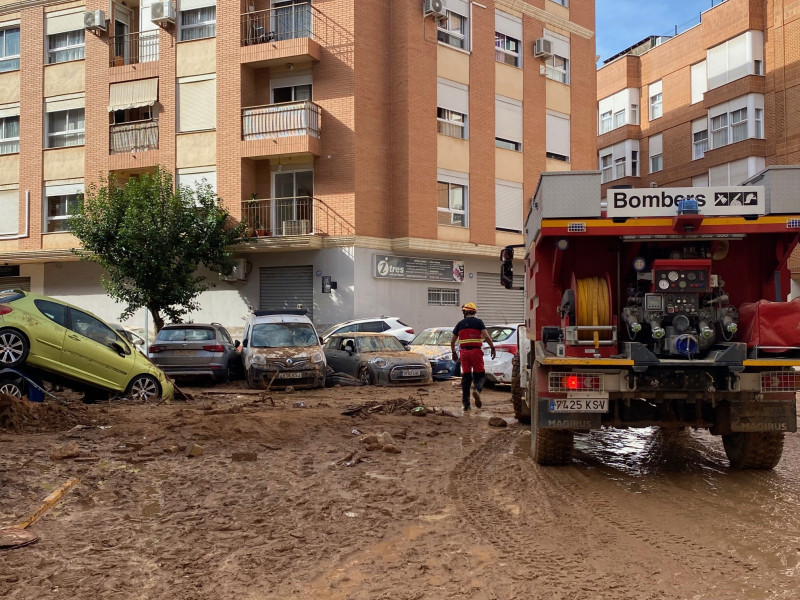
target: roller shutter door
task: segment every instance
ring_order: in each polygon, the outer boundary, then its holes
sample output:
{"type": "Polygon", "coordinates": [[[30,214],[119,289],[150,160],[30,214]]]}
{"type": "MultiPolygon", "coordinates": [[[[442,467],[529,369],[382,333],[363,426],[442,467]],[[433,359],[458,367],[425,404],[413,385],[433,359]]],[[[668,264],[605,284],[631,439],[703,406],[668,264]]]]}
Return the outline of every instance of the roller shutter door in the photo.
{"type": "Polygon", "coordinates": [[[30,277],[0,277],[0,291],[12,289],[21,289],[24,291],[30,291],[30,277]]]}
{"type": "Polygon", "coordinates": [[[308,311],[308,317],[313,320],[313,266],[280,267],[261,267],[259,271],[260,281],[259,309],[266,310],[278,310],[297,309],[299,304],[308,311]]]}
{"type": "MultiPolygon", "coordinates": [[[[477,301],[478,311],[477,315],[486,325],[505,323],[524,323],[525,294],[523,290],[512,289],[508,290],[500,284],[499,267],[497,273],[477,273],[477,284],[478,296],[477,301]]],[[[523,283],[522,275],[514,275],[514,287],[521,287],[523,283]]]]}

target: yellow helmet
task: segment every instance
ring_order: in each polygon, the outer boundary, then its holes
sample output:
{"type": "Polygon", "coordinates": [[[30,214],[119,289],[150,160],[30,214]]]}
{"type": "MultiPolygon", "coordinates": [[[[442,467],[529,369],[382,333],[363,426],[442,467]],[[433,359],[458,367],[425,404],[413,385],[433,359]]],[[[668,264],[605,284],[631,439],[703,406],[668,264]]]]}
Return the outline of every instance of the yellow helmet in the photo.
{"type": "Polygon", "coordinates": [[[477,312],[477,307],[474,302],[469,302],[465,304],[461,307],[462,312],[463,311],[470,312],[477,312]]]}

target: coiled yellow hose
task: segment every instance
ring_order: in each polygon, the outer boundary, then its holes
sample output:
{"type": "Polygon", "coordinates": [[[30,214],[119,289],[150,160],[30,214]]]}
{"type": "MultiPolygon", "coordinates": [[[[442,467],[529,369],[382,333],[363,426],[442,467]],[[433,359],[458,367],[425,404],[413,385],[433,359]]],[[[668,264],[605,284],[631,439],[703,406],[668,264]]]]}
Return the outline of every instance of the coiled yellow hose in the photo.
{"type": "MultiPolygon", "coordinates": [[[[593,277],[589,278],[576,280],[576,320],[578,326],[611,326],[611,319],[610,294],[608,283],[605,278],[593,277]]],[[[578,338],[584,340],[592,339],[598,348],[600,339],[610,339],[611,331],[598,331],[581,331],[578,338]]]]}

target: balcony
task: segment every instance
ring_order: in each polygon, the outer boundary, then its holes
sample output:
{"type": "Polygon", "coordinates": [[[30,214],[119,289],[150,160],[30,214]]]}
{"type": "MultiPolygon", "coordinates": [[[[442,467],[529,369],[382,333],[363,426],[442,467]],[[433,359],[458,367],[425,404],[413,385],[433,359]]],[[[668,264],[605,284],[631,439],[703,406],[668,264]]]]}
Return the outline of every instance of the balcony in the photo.
{"type": "Polygon", "coordinates": [[[158,120],[145,120],[134,122],[110,125],[110,154],[138,152],[158,149],[158,120]]]}
{"type": "Polygon", "coordinates": [[[243,157],[263,157],[307,154],[313,156],[320,156],[320,131],[321,111],[318,105],[310,101],[302,101],[243,108],[242,115],[243,157]]]}
{"type": "Polygon", "coordinates": [[[109,37],[110,61],[110,67],[122,66],[157,61],[159,57],[159,31],[147,31],[118,36],[109,37]]]}
{"type": "Polygon", "coordinates": [[[291,62],[319,61],[321,56],[321,48],[314,30],[319,28],[321,19],[317,9],[309,3],[305,3],[262,10],[253,10],[241,15],[240,21],[241,25],[242,62],[258,68],[274,66],[291,62]]]}
{"type": "Polygon", "coordinates": [[[354,234],[354,227],[321,200],[308,196],[248,200],[242,202],[242,221],[246,224],[248,237],[282,237],[320,235],[345,236],[354,234]]]}

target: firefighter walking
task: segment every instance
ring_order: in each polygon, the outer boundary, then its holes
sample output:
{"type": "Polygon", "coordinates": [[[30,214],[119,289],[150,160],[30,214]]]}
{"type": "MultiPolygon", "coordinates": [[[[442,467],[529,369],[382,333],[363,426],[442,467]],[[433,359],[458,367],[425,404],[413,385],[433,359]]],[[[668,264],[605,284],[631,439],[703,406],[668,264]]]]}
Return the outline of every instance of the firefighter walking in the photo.
{"type": "Polygon", "coordinates": [[[492,360],[496,357],[496,353],[493,342],[482,320],[476,318],[477,308],[474,303],[468,302],[461,307],[463,319],[458,322],[453,331],[453,336],[451,340],[451,349],[454,360],[461,359],[461,377],[462,403],[464,412],[470,411],[470,387],[477,408],[482,408],[481,393],[485,380],[485,369],[483,359],[482,341],[486,341],[490,348],[492,360]],[[456,340],[459,344],[458,354],[456,350],[456,340]]]}

